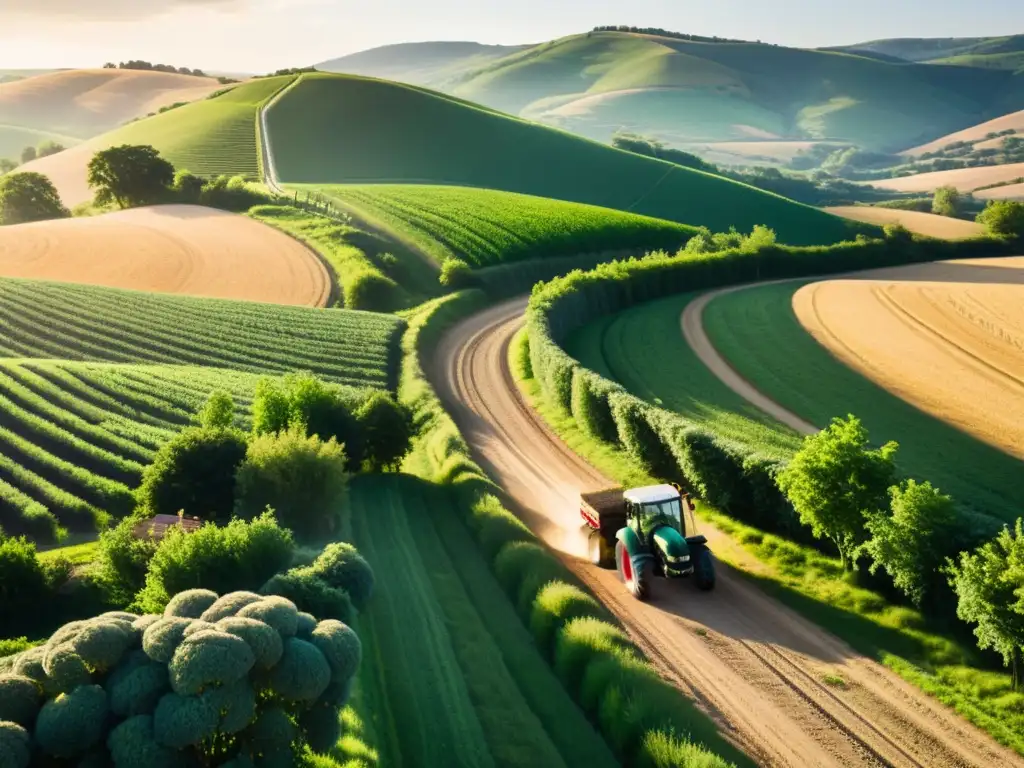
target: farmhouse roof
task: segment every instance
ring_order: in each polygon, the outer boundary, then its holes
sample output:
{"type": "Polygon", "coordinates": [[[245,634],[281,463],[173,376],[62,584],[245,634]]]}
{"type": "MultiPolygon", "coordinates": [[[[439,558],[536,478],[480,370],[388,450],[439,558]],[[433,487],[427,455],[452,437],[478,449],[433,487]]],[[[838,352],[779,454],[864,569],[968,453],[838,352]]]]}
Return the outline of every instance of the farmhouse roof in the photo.
{"type": "Polygon", "coordinates": [[[164,538],[171,527],[180,526],[187,534],[199,529],[203,523],[197,518],[174,515],[159,514],[140,522],[133,528],[133,536],[138,539],[149,538],[160,540],[164,538]]]}

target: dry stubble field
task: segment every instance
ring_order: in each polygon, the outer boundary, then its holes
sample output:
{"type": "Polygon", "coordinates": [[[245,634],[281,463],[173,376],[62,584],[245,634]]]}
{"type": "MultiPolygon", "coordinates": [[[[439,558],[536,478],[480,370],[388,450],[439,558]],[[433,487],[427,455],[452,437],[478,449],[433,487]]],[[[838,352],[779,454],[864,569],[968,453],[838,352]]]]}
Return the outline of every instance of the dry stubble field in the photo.
{"type": "Polygon", "coordinates": [[[275,229],[242,216],[197,206],[173,205],[134,209],[95,217],[43,222],[0,228],[0,276],[71,282],[139,290],[307,306],[325,306],[331,292],[331,280],[324,266],[308,248],[275,229]]]}
{"type": "Polygon", "coordinates": [[[822,344],[846,364],[918,408],[1018,458],[1024,458],[1024,257],[955,261],[868,272],[859,279],[830,280],[806,285],[793,296],[793,308],[802,325],[822,344]]]}
{"type": "Polygon", "coordinates": [[[984,227],[975,222],[916,211],[908,211],[867,206],[838,206],[824,209],[830,213],[857,221],[881,226],[892,223],[898,223],[915,233],[942,239],[964,239],[981,236],[985,233],[984,227]]]}

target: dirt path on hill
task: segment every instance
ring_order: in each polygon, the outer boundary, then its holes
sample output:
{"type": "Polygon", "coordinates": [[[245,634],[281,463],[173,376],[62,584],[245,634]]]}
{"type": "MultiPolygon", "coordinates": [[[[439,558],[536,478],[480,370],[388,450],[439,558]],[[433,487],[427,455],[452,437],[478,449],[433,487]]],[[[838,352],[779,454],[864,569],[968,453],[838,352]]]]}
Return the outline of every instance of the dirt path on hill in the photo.
{"type": "Polygon", "coordinates": [[[765,766],[1022,766],[1024,762],[972,726],[886,670],[770,598],[720,562],[718,585],[713,593],[699,593],[692,584],[655,581],[652,603],[640,603],[627,594],[613,571],[601,570],[577,558],[586,549],[578,518],[577,493],[612,484],[553,435],[519,395],[507,363],[508,344],[522,322],[525,299],[503,303],[467,319],[447,333],[433,359],[426,361],[429,375],[482,465],[505,489],[510,504],[616,614],[664,677],[694,697],[729,737],[765,766]],[[825,675],[839,675],[846,688],[833,688],[823,682],[825,675]]]}
{"type": "Polygon", "coordinates": [[[719,296],[746,288],[751,286],[735,286],[705,293],[689,303],[684,310],[681,317],[681,326],[683,335],[687,343],[703,363],[728,387],[755,406],[772,417],[802,434],[814,434],[819,429],[763,394],[735,371],[714,347],[703,326],[703,313],[705,308],[711,301],[719,296]]]}

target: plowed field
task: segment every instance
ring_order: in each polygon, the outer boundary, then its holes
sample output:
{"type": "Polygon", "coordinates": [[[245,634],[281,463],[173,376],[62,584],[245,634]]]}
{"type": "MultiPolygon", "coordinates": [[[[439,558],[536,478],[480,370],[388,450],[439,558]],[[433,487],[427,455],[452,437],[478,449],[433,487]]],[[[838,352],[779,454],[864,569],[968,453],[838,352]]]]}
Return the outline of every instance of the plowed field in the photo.
{"type": "Polygon", "coordinates": [[[795,294],[793,304],[797,317],[815,338],[845,363],[917,407],[1019,458],[1024,458],[1024,257],[939,263],[864,273],[864,279],[826,281],[807,285],[795,294]]]}

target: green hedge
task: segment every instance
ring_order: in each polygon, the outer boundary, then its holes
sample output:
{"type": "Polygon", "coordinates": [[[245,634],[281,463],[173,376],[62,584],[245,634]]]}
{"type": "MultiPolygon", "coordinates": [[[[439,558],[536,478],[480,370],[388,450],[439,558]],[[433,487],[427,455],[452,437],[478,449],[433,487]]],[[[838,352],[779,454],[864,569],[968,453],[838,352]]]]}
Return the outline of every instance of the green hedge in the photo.
{"type": "Polygon", "coordinates": [[[424,375],[421,360],[428,359],[444,331],[457,320],[491,303],[481,290],[466,290],[429,302],[410,318],[403,340],[404,360],[398,398],[413,411],[420,432],[413,450],[402,469],[431,481],[450,486],[485,556],[491,561],[495,574],[561,679],[626,765],[723,766],[730,764],[751,765],[749,759],[721,737],[714,724],[695,704],[656,674],[602,606],[584,592],[571,572],[498,500],[498,489],[471,459],[469,448],[424,375]]]}
{"type": "Polygon", "coordinates": [[[530,367],[547,400],[574,418],[584,431],[624,449],[640,466],[655,476],[684,481],[699,497],[732,516],[763,528],[807,540],[793,509],[775,485],[774,477],[781,463],[702,428],[679,415],[654,406],[628,393],[623,387],[587,369],[565,352],[561,344],[576,330],[601,317],[647,301],[671,295],[760,280],[804,277],[940,260],[1012,255],[1020,246],[1009,241],[984,238],[953,242],[893,235],[891,239],[861,240],[817,247],[772,246],[755,251],[730,251],[707,254],[651,254],[643,258],[602,264],[587,272],[577,271],[534,287],[527,310],[530,367]]]}

